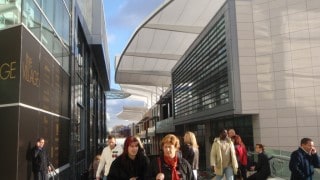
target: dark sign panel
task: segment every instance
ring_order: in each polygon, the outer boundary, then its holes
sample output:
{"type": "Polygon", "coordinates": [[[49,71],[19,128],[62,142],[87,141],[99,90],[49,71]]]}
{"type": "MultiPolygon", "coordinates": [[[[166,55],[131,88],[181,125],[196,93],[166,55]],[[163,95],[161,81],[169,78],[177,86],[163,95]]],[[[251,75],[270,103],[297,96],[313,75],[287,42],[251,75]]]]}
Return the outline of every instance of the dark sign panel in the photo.
{"type": "Polygon", "coordinates": [[[59,167],[68,163],[69,161],[69,155],[70,149],[69,151],[70,143],[69,139],[70,129],[70,120],[66,119],[60,118],[58,128],[59,126],[59,137],[57,143],[59,143],[59,152],[58,163],[59,167]]]}
{"type": "Polygon", "coordinates": [[[45,49],[44,51],[42,47],[41,49],[40,64],[40,78],[39,97],[39,106],[42,110],[43,109],[50,111],[51,110],[52,102],[52,96],[55,91],[58,91],[52,87],[53,75],[54,77],[53,70],[54,64],[51,57],[50,57],[48,53],[45,53],[45,49]]]}
{"type": "Polygon", "coordinates": [[[69,142],[69,135],[70,121],[59,117],[40,112],[39,125],[38,133],[47,139],[47,143],[46,147],[49,153],[49,157],[51,161],[55,167],[59,167],[64,165],[68,163],[69,142]]]}
{"type": "Polygon", "coordinates": [[[2,180],[7,179],[13,179],[15,176],[17,168],[17,151],[18,141],[17,143],[18,135],[18,107],[2,107],[1,109],[0,107],[1,123],[2,123],[0,127],[0,136],[2,144],[0,152],[0,157],[1,161],[6,162],[0,164],[1,174],[0,176],[2,180]]]}
{"type": "Polygon", "coordinates": [[[61,99],[65,98],[66,97],[61,97],[62,83],[62,73],[64,72],[60,66],[56,64],[53,69],[54,74],[52,84],[52,89],[53,87],[56,91],[52,94],[52,111],[56,113],[61,113],[61,99]]]}
{"type": "MultiPolygon", "coordinates": [[[[61,115],[62,113],[68,111],[68,104],[62,105],[69,97],[69,90],[68,92],[69,84],[69,76],[48,52],[40,44],[28,31],[24,30],[22,34],[22,47],[21,66],[22,64],[21,73],[21,102],[53,113],[61,115]]],[[[63,113],[63,116],[67,117],[69,115],[67,113],[63,113]]]]}
{"type": "Polygon", "coordinates": [[[30,105],[35,107],[39,107],[39,103],[38,98],[40,83],[40,67],[39,62],[40,48],[40,44],[28,31],[23,28],[22,31],[22,42],[21,65],[21,95],[20,100],[22,103],[30,105]]]}
{"type": "Polygon", "coordinates": [[[55,167],[59,167],[68,163],[69,157],[69,146],[70,123],[69,119],[63,118],[69,116],[69,109],[68,105],[69,93],[69,76],[54,59],[29,32],[22,26],[18,26],[10,29],[0,31],[0,106],[0,116],[3,123],[0,127],[0,136],[3,140],[4,146],[0,151],[0,159],[6,162],[0,165],[1,172],[5,172],[0,175],[1,179],[10,179],[14,178],[23,179],[31,179],[31,166],[30,151],[38,137],[44,137],[46,141],[46,147],[49,153],[50,158],[55,167]],[[9,104],[20,102],[24,104],[9,104]],[[32,108],[27,107],[32,106],[32,108]]]}
{"type": "Polygon", "coordinates": [[[20,123],[19,130],[20,128],[19,139],[19,164],[18,166],[19,176],[24,177],[30,177],[31,173],[31,159],[30,155],[31,149],[35,144],[37,138],[42,137],[45,139],[45,148],[46,148],[51,162],[55,167],[59,167],[64,165],[68,163],[69,149],[69,130],[70,126],[69,124],[70,120],[61,119],[56,116],[42,112],[28,109],[29,108],[20,107],[20,123]]]}
{"type": "Polygon", "coordinates": [[[31,148],[35,147],[36,139],[40,136],[39,133],[39,112],[22,107],[20,107],[20,113],[19,134],[19,151],[18,158],[19,156],[18,163],[18,174],[19,178],[17,179],[31,179],[32,171],[32,161],[31,148]]]}
{"type": "Polygon", "coordinates": [[[20,43],[21,31],[20,26],[0,31],[0,88],[0,104],[14,103],[18,102],[19,94],[19,89],[20,71],[19,73],[20,65],[20,43]]]}

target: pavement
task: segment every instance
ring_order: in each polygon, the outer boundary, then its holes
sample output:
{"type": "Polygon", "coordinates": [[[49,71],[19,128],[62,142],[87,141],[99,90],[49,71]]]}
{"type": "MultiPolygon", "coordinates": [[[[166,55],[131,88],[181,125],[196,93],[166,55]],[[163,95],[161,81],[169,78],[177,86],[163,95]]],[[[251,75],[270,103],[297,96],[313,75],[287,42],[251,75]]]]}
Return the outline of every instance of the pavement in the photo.
{"type": "Polygon", "coordinates": [[[215,176],[215,174],[210,170],[206,170],[204,171],[198,170],[198,180],[213,180],[215,176]]]}
{"type": "MultiPolygon", "coordinates": [[[[203,171],[199,170],[198,173],[198,180],[215,180],[215,175],[211,170],[207,170],[203,171]]],[[[285,180],[285,179],[278,177],[270,177],[266,180],[285,180]]]]}

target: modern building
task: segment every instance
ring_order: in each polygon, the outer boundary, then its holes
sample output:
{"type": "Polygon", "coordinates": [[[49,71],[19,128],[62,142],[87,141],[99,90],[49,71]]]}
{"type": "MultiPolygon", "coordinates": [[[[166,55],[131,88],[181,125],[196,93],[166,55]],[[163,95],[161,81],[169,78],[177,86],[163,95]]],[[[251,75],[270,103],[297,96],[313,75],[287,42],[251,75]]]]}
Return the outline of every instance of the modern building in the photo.
{"type": "Polygon", "coordinates": [[[123,84],[135,84],[171,88],[171,92],[163,94],[158,106],[153,106],[155,114],[151,117],[156,136],[172,132],[181,135],[187,130],[195,131],[200,144],[200,150],[201,168],[209,168],[208,156],[210,151],[212,139],[218,135],[218,128],[234,128],[242,137],[249,148],[253,148],[255,143],[263,143],[269,151],[275,154],[285,156],[298,147],[301,137],[311,137],[319,148],[320,133],[319,127],[320,117],[320,100],[319,96],[320,88],[320,37],[320,2],[313,0],[292,1],[274,0],[227,0],[190,1],[176,0],[168,1],[152,14],[137,30],[120,58],[116,74],[116,82],[123,84]],[[169,112],[164,116],[164,107],[169,107],[169,112]],[[163,128],[164,124],[168,124],[171,128],[163,128]]]}
{"type": "Polygon", "coordinates": [[[2,121],[2,125],[0,129],[2,139],[4,143],[0,157],[5,162],[1,167],[1,179],[32,179],[31,162],[29,154],[37,138],[44,137],[50,160],[56,170],[49,175],[62,179],[79,179],[84,175],[99,147],[99,143],[105,142],[106,132],[106,92],[109,88],[109,62],[107,48],[103,1],[99,0],[88,1],[80,0],[59,0],[51,1],[29,0],[0,0],[0,93],[0,114],[2,121]]]}

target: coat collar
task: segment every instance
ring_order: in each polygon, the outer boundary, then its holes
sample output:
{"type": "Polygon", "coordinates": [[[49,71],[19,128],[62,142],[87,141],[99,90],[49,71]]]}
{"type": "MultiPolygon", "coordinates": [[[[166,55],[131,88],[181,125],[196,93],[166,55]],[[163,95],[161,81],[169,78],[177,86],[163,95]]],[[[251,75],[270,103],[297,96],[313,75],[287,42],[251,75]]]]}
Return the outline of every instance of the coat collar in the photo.
{"type": "MultiPolygon", "coordinates": [[[[220,137],[218,137],[214,139],[214,142],[221,143],[220,137]]],[[[228,143],[231,143],[232,142],[230,138],[228,137],[224,140],[228,143]]]]}

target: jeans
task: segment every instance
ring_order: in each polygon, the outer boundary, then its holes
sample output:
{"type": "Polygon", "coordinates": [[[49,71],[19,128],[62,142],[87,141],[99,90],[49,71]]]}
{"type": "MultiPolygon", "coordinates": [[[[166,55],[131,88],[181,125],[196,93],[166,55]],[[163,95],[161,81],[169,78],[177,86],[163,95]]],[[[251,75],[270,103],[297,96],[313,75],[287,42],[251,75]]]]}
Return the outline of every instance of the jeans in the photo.
{"type": "Polygon", "coordinates": [[[224,175],[226,176],[226,180],[234,180],[233,168],[230,166],[227,167],[223,169],[223,174],[222,176],[216,175],[216,180],[222,180],[224,175]]]}
{"type": "Polygon", "coordinates": [[[103,180],[107,180],[107,176],[105,176],[104,175],[103,180]]]}

